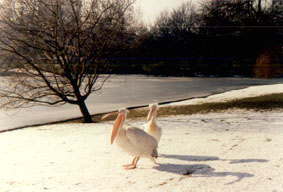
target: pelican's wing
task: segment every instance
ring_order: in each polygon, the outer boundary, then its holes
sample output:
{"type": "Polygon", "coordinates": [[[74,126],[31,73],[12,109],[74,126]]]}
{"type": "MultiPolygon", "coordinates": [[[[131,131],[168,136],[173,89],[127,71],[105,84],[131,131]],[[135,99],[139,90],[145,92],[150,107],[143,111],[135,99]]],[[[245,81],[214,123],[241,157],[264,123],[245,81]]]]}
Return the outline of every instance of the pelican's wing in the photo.
{"type": "Polygon", "coordinates": [[[156,149],[157,147],[157,141],[151,136],[144,131],[138,128],[134,127],[129,127],[126,132],[126,135],[129,140],[133,146],[134,145],[137,148],[142,151],[146,151],[156,149]]]}

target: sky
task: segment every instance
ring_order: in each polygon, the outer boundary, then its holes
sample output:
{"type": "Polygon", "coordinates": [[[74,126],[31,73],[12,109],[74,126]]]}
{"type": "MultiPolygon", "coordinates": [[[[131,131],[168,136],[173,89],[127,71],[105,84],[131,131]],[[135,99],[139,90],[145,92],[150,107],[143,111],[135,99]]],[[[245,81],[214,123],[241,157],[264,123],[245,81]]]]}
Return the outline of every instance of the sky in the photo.
{"type": "MultiPolygon", "coordinates": [[[[136,5],[137,9],[141,12],[142,21],[149,24],[153,22],[158,16],[162,11],[166,10],[170,10],[170,9],[179,7],[182,3],[187,2],[189,1],[187,0],[137,0],[136,5]]],[[[192,0],[194,4],[195,3],[197,3],[201,0],[192,0]]]]}

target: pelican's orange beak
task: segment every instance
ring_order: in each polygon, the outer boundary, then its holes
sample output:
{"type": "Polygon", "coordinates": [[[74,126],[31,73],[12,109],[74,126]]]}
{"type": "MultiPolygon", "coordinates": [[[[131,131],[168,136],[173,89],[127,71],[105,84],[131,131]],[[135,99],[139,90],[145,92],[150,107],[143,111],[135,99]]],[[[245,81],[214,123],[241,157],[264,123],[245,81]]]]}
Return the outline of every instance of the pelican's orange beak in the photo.
{"type": "Polygon", "coordinates": [[[121,128],[123,121],[124,123],[125,118],[125,114],[123,114],[119,113],[115,121],[112,129],[111,139],[111,143],[112,145],[117,135],[120,128],[121,128]]]}

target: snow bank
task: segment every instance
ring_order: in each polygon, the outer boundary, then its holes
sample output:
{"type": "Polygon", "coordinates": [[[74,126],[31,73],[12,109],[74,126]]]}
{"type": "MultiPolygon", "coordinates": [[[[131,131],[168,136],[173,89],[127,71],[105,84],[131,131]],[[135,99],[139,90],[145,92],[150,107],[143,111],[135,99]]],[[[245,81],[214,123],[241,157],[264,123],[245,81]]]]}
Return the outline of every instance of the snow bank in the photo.
{"type": "Polygon", "coordinates": [[[242,99],[246,98],[259,96],[277,93],[283,93],[283,84],[276,84],[274,85],[254,86],[243,89],[236,90],[230,91],[224,93],[208,96],[210,97],[192,99],[180,102],[176,102],[168,105],[180,105],[199,104],[215,102],[224,102],[233,100],[238,99],[242,99]]]}

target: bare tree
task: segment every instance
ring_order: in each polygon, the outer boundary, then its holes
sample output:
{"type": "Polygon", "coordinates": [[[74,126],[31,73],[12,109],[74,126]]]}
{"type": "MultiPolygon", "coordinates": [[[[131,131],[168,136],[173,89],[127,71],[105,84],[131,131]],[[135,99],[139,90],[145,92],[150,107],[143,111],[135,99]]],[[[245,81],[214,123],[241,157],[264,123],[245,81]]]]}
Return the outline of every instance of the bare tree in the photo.
{"type": "Polygon", "coordinates": [[[92,118],[86,106],[85,101],[91,93],[101,89],[108,76],[106,73],[109,72],[109,59],[119,48],[123,44],[121,37],[127,28],[127,17],[131,15],[131,8],[134,0],[23,0],[4,0],[1,6],[0,31],[1,35],[0,40],[0,50],[2,61],[2,71],[5,63],[5,72],[13,71],[17,73],[7,78],[8,83],[2,86],[0,92],[1,106],[8,108],[16,108],[29,107],[35,105],[58,105],[67,103],[79,106],[81,112],[84,118],[84,122],[92,122],[92,118]]]}

